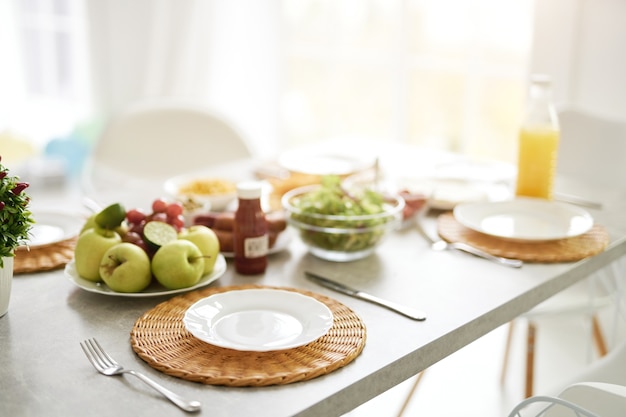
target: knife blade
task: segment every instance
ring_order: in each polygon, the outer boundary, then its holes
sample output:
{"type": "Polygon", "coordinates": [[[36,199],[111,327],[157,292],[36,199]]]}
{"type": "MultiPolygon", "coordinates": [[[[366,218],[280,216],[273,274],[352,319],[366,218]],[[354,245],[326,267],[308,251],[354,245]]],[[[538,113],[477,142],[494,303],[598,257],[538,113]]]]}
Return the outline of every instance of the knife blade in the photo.
{"type": "Polygon", "coordinates": [[[373,303],[391,310],[411,319],[419,321],[424,321],[426,318],[426,314],[422,311],[398,304],[394,302],[380,298],[371,294],[352,288],[343,284],[321,276],[311,272],[305,271],[305,276],[310,280],[325,287],[347,295],[373,303]]]}

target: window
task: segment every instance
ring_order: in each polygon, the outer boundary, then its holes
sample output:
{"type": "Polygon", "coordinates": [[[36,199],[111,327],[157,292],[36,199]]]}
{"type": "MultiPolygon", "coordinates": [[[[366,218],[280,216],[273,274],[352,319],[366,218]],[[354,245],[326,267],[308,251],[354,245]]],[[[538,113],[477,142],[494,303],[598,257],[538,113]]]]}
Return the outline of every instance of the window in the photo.
{"type": "Polygon", "coordinates": [[[85,51],[85,36],[82,0],[14,0],[11,4],[11,14],[2,20],[13,18],[11,32],[7,31],[11,38],[6,45],[11,44],[13,50],[7,49],[2,51],[8,65],[8,74],[4,82],[12,84],[11,94],[0,99],[4,100],[0,106],[5,110],[6,120],[0,120],[0,130],[7,128],[25,136],[38,145],[42,145],[52,138],[69,134],[80,121],[89,113],[89,95],[87,77],[87,57],[85,51]]]}
{"type": "Polygon", "coordinates": [[[526,72],[531,39],[531,1],[461,0],[301,0],[283,2],[283,19],[285,23],[286,59],[285,88],[282,105],[282,130],[285,143],[304,143],[348,135],[383,140],[402,141],[458,151],[477,156],[510,160],[514,158],[517,133],[526,87],[526,72]]]}

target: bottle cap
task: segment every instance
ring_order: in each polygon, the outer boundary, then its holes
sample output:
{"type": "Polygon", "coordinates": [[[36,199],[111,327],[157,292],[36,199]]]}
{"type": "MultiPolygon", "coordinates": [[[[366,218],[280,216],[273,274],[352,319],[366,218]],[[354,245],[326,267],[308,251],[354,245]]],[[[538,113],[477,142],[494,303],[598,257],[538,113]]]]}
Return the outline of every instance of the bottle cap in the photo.
{"type": "Polygon", "coordinates": [[[257,181],[244,181],[246,182],[241,182],[237,184],[237,194],[239,198],[244,199],[257,199],[261,197],[262,191],[262,183],[257,181]]]}

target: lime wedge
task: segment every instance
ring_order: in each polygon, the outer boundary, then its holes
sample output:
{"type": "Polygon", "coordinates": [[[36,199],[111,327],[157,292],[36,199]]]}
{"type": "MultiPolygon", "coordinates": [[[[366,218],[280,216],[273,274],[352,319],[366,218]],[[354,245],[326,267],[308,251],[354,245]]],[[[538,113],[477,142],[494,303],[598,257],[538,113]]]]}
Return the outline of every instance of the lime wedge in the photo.
{"type": "Polygon", "coordinates": [[[143,230],[144,240],[147,244],[156,249],[171,241],[177,240],[178,234],[175,228],[171,225],[167,223],[159,221],[151,221],[146,223],[143,230]]]}
{"type": "Polygon", "coordinates": [[[126,210],[122,205],[118,203],[114,203],[100,211],[95,217],[95,223],[102,228],[107,229],[114,229],[120,226],[125,218],[126,214],[126,210]]]}

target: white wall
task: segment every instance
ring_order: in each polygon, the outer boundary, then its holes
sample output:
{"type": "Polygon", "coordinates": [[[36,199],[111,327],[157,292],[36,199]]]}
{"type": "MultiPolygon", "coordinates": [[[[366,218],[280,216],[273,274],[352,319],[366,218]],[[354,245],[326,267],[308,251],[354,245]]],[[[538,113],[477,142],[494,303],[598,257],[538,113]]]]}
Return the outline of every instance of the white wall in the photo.
{"type": "Polygon", "coordinates": [[[557,104],[577,107],[608,118],[626,121],[626,0],[535,0],[535,27],[530,72],[543,72],[551,74],[555,83],[555,95],[557,104]]]}

